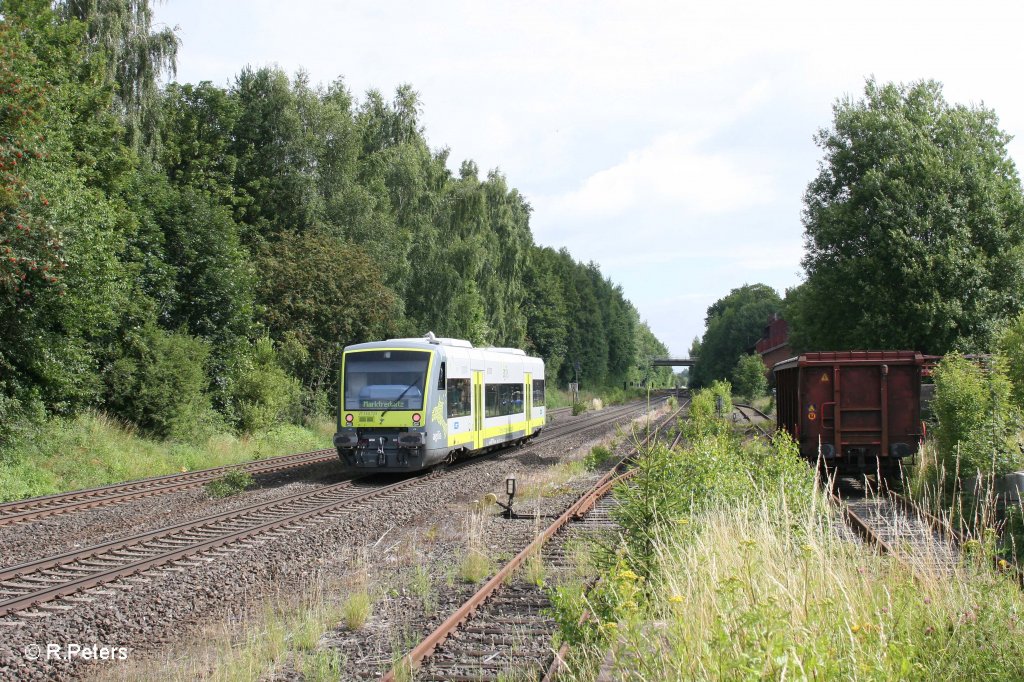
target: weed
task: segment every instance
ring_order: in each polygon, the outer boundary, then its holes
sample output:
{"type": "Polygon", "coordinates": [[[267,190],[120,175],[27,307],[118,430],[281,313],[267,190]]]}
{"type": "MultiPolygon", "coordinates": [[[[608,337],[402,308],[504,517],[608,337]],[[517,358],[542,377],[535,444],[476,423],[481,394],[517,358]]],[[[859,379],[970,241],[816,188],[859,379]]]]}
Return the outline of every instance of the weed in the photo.
{"type": "Polygon", "coordinates": [[[582,401],[577,401],[572,404],[572,415],[576,416],[588,410],[586,403],[582,401]]]}
{"type": "Polygon", "coordinates": [[[364,626],[371,614],[373,602],[368,590],[361,589],[350,593],[342,606],[342,611],[343,621],[350,630],[357,630],[364,626]]]}
{"type": "Polygon", "coordinates": [[[523,569],[523,577],[529,583],[540,587],[544,586],[546,575],[546,568],[540,555],[534,554],[526,559],[523,569]]]}
{"type": "Polygon", "coordinates": [[[482,511],[468,513],[465,523],[465,534],[467,545],[465,554],[459,565],[458,576],[464,581],[470,583],[479,583],[493,571],[493,563],[485,552],[483,539],[485,526],[487,518],[482,511]]]}
{"type": "Polygon", "coordinates": [[[431,571],[428,567],[421,564],[416,566],[412,577],[410,581],[410,591],[420,599],[425,613],[430,614],[436,610],[437,606],[437,600],[434,592],[431,571]]]}
{"type": "Polygon", "coordinates": [[[598,445],[593,447],[584,459],[584,467],[588,470],[594,470],[599,468],[609,461],[614,455],[614,451],[601,445],[598,445]]]}
{"type": "Polygon", "coordinates": [[[207,483],[205,487],[209,495],[214,498],[223,498],[236,495],[241,493],[255,485],[253,478],[248,472],[240,470],[234,470],[225,474],[221,477],[207,483]]]}
{"type": "Polygon", "coordinates": [[[346,666],[346,658],[334,650],[325,650],[303,655],[296,666],[306,682],[326,682],[339,679],[340,675],[346,666]]]}
{"type": "Polygon", "coordinates": [[[687,426],[694,438],[686,448],[655,447],[641,452],[633,484],[615,491],[620,503],[616,514],[625,540],[597,555],[603,575],[586,595],[578,585],[561,585],[550,594],[562,639],[574,645],[570,679],[591,679],[608,646],[615,644],[613,678],[632,681],[660,679],[922,679],[1024,679],[1024,638],[1020,637],[1024,599],[1013,580],[992,569],[995,534],[987,533],[965,547],[966,561],[954,567],[952,576],[940,571],[908,571],[898,560],[842,540],[832,527],[833,517],[789,438],[743,443],[715,415],[715,392],[695,395],[699,423],[687,426]],[[584,610],[593,617],[581,623],[584,610]]]}
{"type": "Polygon", "coordinates": [[[459,577],[465,582],[473,584],[481,582],[493,571],[493,563],[480,549],[470,549],[463,558],[459,566],[459,577]]]}

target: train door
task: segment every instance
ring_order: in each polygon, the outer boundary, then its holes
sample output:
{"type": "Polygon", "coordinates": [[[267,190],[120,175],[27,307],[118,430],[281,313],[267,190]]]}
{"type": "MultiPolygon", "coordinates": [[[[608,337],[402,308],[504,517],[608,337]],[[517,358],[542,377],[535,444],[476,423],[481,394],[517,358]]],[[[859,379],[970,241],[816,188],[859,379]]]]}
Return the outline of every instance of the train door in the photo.
{"type": "Polygon", "coordinates": [[[524,394],[523,398],[526,423],[525,434],[529,436],[532,432],[532,427],[531,423],[532,417],[532,373],[525,373],[524,388],[524,394]]]}
{"type": "Polygon", "coordinates": [[[484,373],[481,371],[473,371],[473,406],[474,432],[474,449],[479,449],[483,447],[484,402],[483,397],[483,390],[484,386],[483,381],[484,373]]]}

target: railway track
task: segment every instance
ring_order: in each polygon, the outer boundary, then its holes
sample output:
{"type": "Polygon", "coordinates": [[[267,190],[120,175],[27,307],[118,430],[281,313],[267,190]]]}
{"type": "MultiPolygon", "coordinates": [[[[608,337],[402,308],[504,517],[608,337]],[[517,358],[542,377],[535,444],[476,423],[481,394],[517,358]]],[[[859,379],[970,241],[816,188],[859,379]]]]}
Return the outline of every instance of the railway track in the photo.
{"type": "Polygon", "coordinates": [[[204,485],[232,471],[243,471],[253,475],[264,475],[297,468],[332,462],[338,458],[333,448],[276,457],[235,465],[224,466],[180,474],[173,474],[123,483],[0,504],[0,526],[109,505],[154,496],[166,494],[204,485]]]}
{"type": "Polygon", "coordinates": [[[740,415],[750,428],[756,431],[762,436],[769,436],[769,431],[759,422],[763,421],[769,424],[773,422],[772,418],[751,405],[740,403],[733,403],[733,408],[740,415]]]}
{"type": "MultiPolygon", "coordinates": [[[[863,480],[845,477],[837,482],[837,493],[832,498],[848,527],[857,535],[886,553],[897,557],[919,574],[948,574],[959,559],[960,539],[939,520],[916,506],[912,501],[890,490],[880,492],[871,490],[863,480]]],[[[769,436],[768,431],[759,424],[759,420],[771,421],[770,417],[752,406],[734,402],[733,407],[750,427],[756,430],[763,436],[769,436]]]]}
{"type": "MultiPolygon", "coordinates": [[[[200,555],[209,556],[228,545],[301,527],[302,522],[333,519],[337,514],[346,514],[366,503],[405,493],[413,488],[431,485],[436,478],[467,467],[476,466],[509,452],[505,449],[464,461],[443,470],[385,485],[374,484],[364,479],[344,481],[312,491],[301,492],[269,502],[260,503],[61,554],[0,569],[0,617],[21,613],[59,611],[73,608],[74,601],[93,601],[95,597],[84,594],[73,596],[116,580],[133,576],[170,564],[187,565],[186,560],[200,555]]],[[[563,437],[642,412],[644,408],[638,404],[603,411],[587,420],[563,425],[544,439],[563,437]]]]}
{"type": "MultiPolygon", "coordinates": [[[[636,454],[635,449],[602,477],[513,559],[506,564],[471,597],[403,658],[400,663],[382,678],[385,682],[406,679],[414,668],[414,679],[459,682],[471,682],[551,678],[565,654],[551,655],[551,640],[558,627],[548,614],[551,604],[544,589],[526,578],[519,569],[529,560],[540,560],[545,572],[545,582],[557,583],[560,576],[574,569],[565,547],[577,538],[613,531],[617,527],[609,514],[617,502],[607,495],[615,485],[628,479],[632,472],[623,472],[629,459],[636,454]]],[[[663,421],[649,438],[655,438],[665,425],[673,423],[682,410],[678,409],[663,421]]],[[[682,436],[676,435],[673,447],[682,436]]]]}
{"type": "MultiPolygon", "coordinates": [[[[294,469],[332,463],[337,460],[337,452],[332,448],[273,457],[267,459],[194,471],[180,474],[172,474],[122,483],[40,497],[31,498],[0,504],[0,526],[29,521],[61,514],[86,510],[171,493],[202,486],[233,471],[242,471],[254,476],[263,476],[294,469]]],[[[563,416],[571,411],[569,407],[550,411],[552,415],[563,416]]]]}
{"type": "Polygon", "coordinates": [[[858,535],[881,551],[899,559],[917,575],[950,575],[959,559],[962,538],[938,519],[917,507],[910,499],[891,491],[873,492],[861,481],[843,479],[833,499],[847,525],[858,535]]]}

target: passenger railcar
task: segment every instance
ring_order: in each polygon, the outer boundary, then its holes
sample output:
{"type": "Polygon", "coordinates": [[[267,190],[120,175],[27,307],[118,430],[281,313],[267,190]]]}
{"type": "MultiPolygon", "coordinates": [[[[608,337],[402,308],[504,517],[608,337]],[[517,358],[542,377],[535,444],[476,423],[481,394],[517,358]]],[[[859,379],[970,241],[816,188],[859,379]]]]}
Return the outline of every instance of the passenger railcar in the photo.
{"type": "Polygon", "coordinates": [[[400,339],[352,345],[343,349],[338,422],[334,443],[343,464],[356,470],[413,471],[535,436],[546,425],[544,361],[513,348],[474,348],[469,341],[435,337],[431,332],[422,338],[400,339]]]}
{"type": "Polygon", "coordinates": [[[820,462],[831,472],[876,474],[887,477],[898,474],[901,462],[915,454],[925,433],[920,414],[921,377],[926,357],[915,351],[844,351],[807,353],[776,364],[773,369],[776,383],[777,427],[788,431],[799,445],[801,455],[812,462],[820,462]]]}

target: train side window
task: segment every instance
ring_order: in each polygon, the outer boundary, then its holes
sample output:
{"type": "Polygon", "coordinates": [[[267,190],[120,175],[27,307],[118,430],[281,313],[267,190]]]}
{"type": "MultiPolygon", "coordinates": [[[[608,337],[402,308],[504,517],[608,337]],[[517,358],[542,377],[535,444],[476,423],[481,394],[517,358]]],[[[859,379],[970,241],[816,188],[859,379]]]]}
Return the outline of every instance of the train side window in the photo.
{"type": "Polygon", "coordinates": [[[485,417],[494,417],[501,416],[500,384],[489,384],[485,386],[485,417]]]}
{"type": "Polygon", "coordinates": [[[439,367],[439,377],[437,386],[438,390],[445,390],[446,386],[446,363],[442,361],[439,367]]]}
{"type": "Polygon", "coordinates": [[[464,379],[451,379],[446,381],[447,393],[447,414],[448,418],[452,418],[471,415],[471,382],[469,378],[464,379]]]}
{"type": "Polygon", "coordinates": [[[533,407],[544,406],[545,396],[545,382],[542,378],[541,380],[533,379],[533,407]]]}

